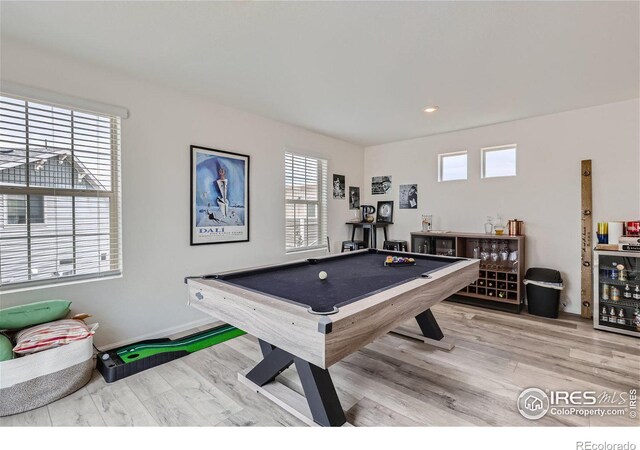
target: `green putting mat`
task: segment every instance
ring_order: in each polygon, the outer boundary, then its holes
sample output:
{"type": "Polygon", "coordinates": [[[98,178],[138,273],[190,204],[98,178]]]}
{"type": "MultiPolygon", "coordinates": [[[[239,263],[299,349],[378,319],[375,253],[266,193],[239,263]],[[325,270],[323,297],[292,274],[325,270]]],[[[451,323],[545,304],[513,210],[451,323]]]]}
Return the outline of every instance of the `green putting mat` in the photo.
{"type": "Polygon", "coordinates": [[[169,339],[144,341],[124,347],[115,352],[121,358],[124,363],[128,363],[162,353],[185,351],[191,353],[221,343],[247,333],[230,325],[226,324],[216,328],[174,340],[167,340],[169,339]]]}

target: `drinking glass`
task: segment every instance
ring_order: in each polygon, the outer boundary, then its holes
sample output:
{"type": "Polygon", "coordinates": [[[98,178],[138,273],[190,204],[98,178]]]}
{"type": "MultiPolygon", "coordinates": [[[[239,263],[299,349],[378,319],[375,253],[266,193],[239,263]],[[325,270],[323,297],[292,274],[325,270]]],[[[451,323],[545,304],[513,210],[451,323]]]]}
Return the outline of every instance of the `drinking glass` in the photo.
{"type": "Polygon", "coordinates": [[[508,269],[508,260],[509,254],[508,243],[505,241],[503,241],[501,247],[499,254],[499,262],[501,269],[505,269],[504,270],[508,269]]]}
{"type": "Polygon", "coordinates": [[[494,270],[497,266],[497,262],[499,257],[498,250],[498,245],[496,241],[492,241],[491,246],[491,250],[490,257],[494,270]]]}
{"type": "Polygon", "coordinates": [[[519,251],[515,250],[509,254],[509,262],[511,267],[511,271],[513,272],[517,272],[518,260],[518,252],[519,251]]]}
{"type": "Polygon", "coordinates": [[[474,245],[472,252],[473,254],[473,258],[475,259],[479,259],[480,257],[480,249],[479,242],[477,241],[475,241],[471,244],[474,245]]]}
{"type": "Polygon", "coordinates": [[[490,254],[487,248],[486,244],[483,243],[481,247],[480,256],[481,261],[481,265],[482,267],[486,267],[490,254]]]}

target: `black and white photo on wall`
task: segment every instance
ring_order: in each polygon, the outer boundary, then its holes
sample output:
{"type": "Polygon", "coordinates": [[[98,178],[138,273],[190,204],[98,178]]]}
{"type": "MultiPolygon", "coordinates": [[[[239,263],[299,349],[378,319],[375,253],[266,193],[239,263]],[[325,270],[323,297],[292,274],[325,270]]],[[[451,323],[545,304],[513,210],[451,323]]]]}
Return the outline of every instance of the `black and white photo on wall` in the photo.
{"type": "Polygon", "coordinates": [[[333,174],[333,199],[345,199],[345,176],[343,175],[333,174]]]}
{"type": "Polygon", "coordinates": [[[408,184],[404,185],[399,185],[399,209],[417,209],[418,205],[418,199],[417,184],[408,184]]]}
{"type": "Polygon", "coordinates": [[[377,201],[377,211],[376,222],[381,223],[393,223],[393,209],[394,201],[377,201]]]}
{"type": "Polygon", "coordinates": [[[358,210],[360,207],[360,188],[351,186],[349,188],[349,209],[352,210],[358,210]]]}
{"type": "Polygon", "coordinates": [[[392,176],[376,176],[372,178],[371,191],[372,195],[378,195],[387,194],[391,190],[392,184],[392,176]]]}

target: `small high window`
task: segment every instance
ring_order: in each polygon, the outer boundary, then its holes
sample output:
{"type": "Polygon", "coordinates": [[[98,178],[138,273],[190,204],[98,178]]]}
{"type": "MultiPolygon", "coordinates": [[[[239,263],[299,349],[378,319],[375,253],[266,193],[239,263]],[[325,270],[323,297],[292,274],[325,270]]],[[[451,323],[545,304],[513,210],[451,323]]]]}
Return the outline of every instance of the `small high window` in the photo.
{"type": "Polygon", "coordinates": [[[503,146],[482,148],[482,178],[505,177],[516,176],[516,145],[507,145],[503,146]]]}
{"type": "Polygon", "coordinates": [[[462,152],[457,152],[442,154],[438,155],[438,181],[442,182],[442,181],[465,180],[467,179],[467,151],[460,151],[462,152]]]}

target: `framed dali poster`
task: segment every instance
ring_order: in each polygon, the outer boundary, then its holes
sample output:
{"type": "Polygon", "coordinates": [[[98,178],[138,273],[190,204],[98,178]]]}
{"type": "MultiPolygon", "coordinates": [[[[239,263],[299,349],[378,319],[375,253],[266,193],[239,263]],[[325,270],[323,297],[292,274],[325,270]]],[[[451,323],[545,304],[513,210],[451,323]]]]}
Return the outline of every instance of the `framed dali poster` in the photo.
{"type": "Polygon", "coordinates": [[[191,200],[190,204],[191,224],[190,241],[191,245],[213,244],[249,241],[249,165],[250,157],[246,155],[191,145],[191,200]]]}

